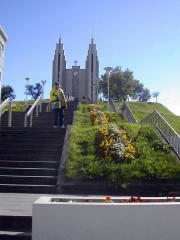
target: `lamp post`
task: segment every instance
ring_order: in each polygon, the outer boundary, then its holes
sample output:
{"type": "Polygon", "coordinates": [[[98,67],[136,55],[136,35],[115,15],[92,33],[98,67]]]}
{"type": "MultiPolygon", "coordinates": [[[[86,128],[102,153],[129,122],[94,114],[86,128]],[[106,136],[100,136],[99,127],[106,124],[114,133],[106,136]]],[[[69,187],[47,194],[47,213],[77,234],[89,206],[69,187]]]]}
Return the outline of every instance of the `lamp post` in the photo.
{"type": "Polygon", "coordinates": [[[41,81],[43,88],[42,95],[42,99],[44,99],[44,87],[47,82],[46,80],[41,80],[41,81]]]}
{"type": "Polygon", "coordinates": [[[99,102],[99,83],[101,79],[99,78],[97,78],[97,86],[96,84],[97,88],[96,91],[97,89],[97,106],[99,102]]]}
{"type": "Polygon", "coordinates": [[[27,82],[25,87],[26,89],[26,103],[27,101],[27,93],[28,81],[31,79],[28,77],[26,77],[25,80],[27,82]]]}
{"type": "Polygon", "coordinates": [[[105,73],[107,76],[108,84],[107,89],[108,87],[108,113],[109,111],[109,83],[110,73],[112,69],[111,67],[107,67],[103,69],[107,72],[105,73]]]}
{"type": "Polygon", "coordinates": [[[92,86],[93,91],[95,86],[95,88],[96,94],[95,92],[96,95],[96,99],[95,101],[98,105],[98,83],[99,79],[98,77],[96,83],[93,83],[92,86]]]}

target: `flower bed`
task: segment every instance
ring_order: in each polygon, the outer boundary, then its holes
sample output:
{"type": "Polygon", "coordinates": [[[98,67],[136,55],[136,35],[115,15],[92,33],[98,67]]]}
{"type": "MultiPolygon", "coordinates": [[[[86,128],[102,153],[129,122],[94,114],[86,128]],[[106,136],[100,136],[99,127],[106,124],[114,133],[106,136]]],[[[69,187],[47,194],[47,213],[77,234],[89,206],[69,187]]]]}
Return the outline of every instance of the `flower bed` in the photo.
{"type": "Polygon", "coordinates": [[[99,125],[101,126],[96,133],[97,147],[99,156],[102,158],[119,162],[131,160],[135,158],[136,151],[129,138],[125,130],[121,128],[120,129],[115,125],[107,125],[108,123],[108,119],[105,112],[99,111],[97,106],[96,106],[92,104],[87,106],[88,110],[91,114],[90,117],[92,125],[99,125]]]}
{"type": "Polygon", "coordinates": [[[135,197],[131,196],[130,198],[113,198],[109,196],[107,196],[103,199],[98,197],[96,198],[71,198],[65,197],[67,198],[53,198],[52,197],[51,202],[55,202],[59,203],[63,202],[76,203],[158,203],[175,202],[180,202],[180,198],[173,197],[161,198],[147,198],[135,197]]]}
{"type": "Polygon", "coordinates": [[[53,239],[72,240],[76,239],[81,240],[91,240],[100,239],[107,240],[111,239],[116,240],[122,239],[145,240],[167,240],[171,239],[175,240],[179,240],[180,228],[179,230],[180,212],[180,204],[179,199],[176,201],[169,201],[165,198],[146,198],[147,202],[136,202],[138,201],[129,202],[129,198],[125,199],[125,198],[116,197],[104,199],[103,197],[97,197],[99,202],[92,202],[96,197],[73,197],[61,197],[57,198],[54,196],[43,196],[33,204],[32,231],[32,240],[46,240],[53,239]],[[53,201],[56,199],[61,199],[61,201],[53,201]],[[109,201],[122,201],[120,202],[111,202],[109,201]]]}
{"type": "Polygon", "coordinates": [[[119,162],[121,162],[135,159],[136,152],[135,148],[132,144],[131,141],[127,135],[126,131],[123,128],[119,129],[118,127],[111,125],[104,125],[97,131],[96,136],[97,142],[99,155],[106,160],[111,160],[119,162]]]}
{"type": "Polygon", "coordinates": [[[107,124],[108,123],[108,119],[106,113],[103,112],[98,109],[98,107],[92,104],[87,106],[89,113],[90,111],[90,116],[91,122],[94,127],[94,125],[98,125],[107,124]]]}

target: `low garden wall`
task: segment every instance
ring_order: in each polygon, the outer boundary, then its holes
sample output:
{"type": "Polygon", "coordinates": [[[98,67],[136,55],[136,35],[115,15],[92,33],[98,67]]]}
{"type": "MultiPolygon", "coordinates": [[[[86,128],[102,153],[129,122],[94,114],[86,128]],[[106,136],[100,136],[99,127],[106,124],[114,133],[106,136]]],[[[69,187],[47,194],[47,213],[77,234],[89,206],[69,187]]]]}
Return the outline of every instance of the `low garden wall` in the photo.
{"type": "Polygon", "coordinates": [[[163,197],[170,196],[179,196],[180,194],[180,182],[175,180],[153,181],[134,180],[130,181],[124,182],[123,181],[121,185],[117,185],[114,183],[105,181],[101,181],[69,180],[70,179],[64,177],[60,185],[60,193],[67,194],[96,194],[107,195],[130,196],[138,195],[139,196],[165,196],[163,197]]]}
{"type": "Polygon", "coordinates": [[[119,198],[119,203],[114,203],[109,201],[91,202],[86,198],[82,198],[76,202],[77,197],[65,199],[58,202],[51,202],[51,200],[57,198],[57,196],[53,197],[42,197],[33,204],[33,223],[32,240],[49,240],[51,239],[72,240],[76,239],[81,240],[108,240],[110,239],[117,240],[121,239],[126,240],[153,240],[151,239],[166,240],[172,239],[175,240],[179,240],[180,230],[179,226],[180,216],[180,202],[161,202],[162,199],[154,199],[154,202],[126,202],[119,198]]]}

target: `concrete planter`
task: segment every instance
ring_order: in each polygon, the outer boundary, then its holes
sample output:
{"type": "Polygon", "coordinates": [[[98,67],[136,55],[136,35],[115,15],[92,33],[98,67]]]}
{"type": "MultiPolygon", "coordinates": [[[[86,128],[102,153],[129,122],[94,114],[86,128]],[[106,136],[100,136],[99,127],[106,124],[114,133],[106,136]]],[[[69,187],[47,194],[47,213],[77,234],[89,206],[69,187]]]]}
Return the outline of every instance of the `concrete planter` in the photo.
{"type": "MultiPolygon", "coordinates": [[[[151,239],[160,240],[179,240],[180,236],[180,202],[159,202],[137,203],[105,203],[101,202],[97,203],[89,202],[51,202],[52,197],[42,197],[33,204],[33,226],[32,239],[37,240],[107,240],[111,239],[116,240],[153,240],[151,239]]],[[[68,198],[68,199],[72,201],[77,198],[68,198]]],[[[115,199],[123,199],[121,198],[112,198],[115,199]]]]}

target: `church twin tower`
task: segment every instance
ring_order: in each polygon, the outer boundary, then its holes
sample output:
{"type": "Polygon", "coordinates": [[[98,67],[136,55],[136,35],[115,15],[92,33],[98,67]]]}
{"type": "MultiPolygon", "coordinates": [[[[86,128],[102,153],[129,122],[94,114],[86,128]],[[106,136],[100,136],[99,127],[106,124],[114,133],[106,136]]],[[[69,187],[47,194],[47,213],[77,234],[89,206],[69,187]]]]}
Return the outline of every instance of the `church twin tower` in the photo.
{"type": "Polygon", "coordinates": [[[79,101],[83,99],[88,99],[92,101],[97,101],[98,93],[98,86],[99,68],[99,64],[96,47],[96,43],[95,45],[92,37],[87,56],[85,67],[85,69],[81,69],[80,66],[77,66],[77,61],[75,61],[75,65],[70,69],[67,69],[66,60],[63,44],[60,39],[59,43],[56,46],[56,48],[53,63],[53,69],[52,84],[53,86],[54,82],[59,82],[64,91],[66,95],[72,96],[79,101]]]}

